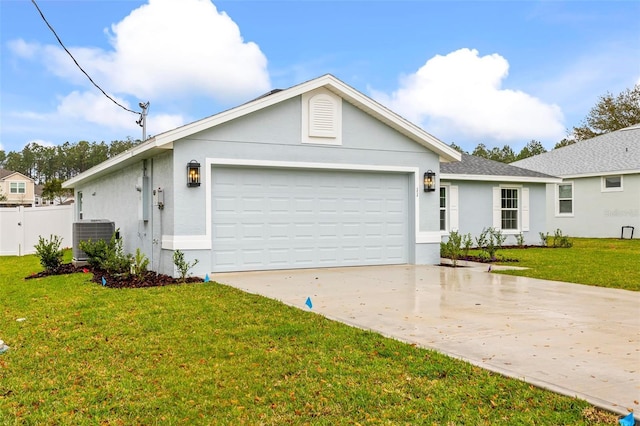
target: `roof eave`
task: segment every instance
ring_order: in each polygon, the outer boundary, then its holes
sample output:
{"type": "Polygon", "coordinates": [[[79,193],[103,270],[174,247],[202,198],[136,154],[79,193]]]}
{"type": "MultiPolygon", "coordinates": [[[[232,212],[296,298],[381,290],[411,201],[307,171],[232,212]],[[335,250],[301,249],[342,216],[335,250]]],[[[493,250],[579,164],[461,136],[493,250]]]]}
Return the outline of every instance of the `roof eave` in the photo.
{"type": "Polygon", "coordinates": [[[440,181],[451,180],[478,181],[503,182],[530,183],[561,183],[563,178],[548,176],[550,177],[536,177],[518,176],[496,175],[459,174],[446,173],[442,173],[440,177],[440,181]]]}

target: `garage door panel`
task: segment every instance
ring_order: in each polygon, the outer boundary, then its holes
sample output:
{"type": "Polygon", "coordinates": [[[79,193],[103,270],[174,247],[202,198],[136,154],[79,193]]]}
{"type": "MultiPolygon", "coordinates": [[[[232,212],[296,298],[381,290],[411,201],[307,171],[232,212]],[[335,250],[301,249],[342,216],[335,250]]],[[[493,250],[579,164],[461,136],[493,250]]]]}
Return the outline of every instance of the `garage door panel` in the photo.
{"type": "Polygon", "coordinates": [[[384,264],[408,262],[409,179],[406,174],[309,170],[257,169],[227,167],[223,168],[214,167],[212,192],[213,270],[219,272],[228,271],[384,264]]]}

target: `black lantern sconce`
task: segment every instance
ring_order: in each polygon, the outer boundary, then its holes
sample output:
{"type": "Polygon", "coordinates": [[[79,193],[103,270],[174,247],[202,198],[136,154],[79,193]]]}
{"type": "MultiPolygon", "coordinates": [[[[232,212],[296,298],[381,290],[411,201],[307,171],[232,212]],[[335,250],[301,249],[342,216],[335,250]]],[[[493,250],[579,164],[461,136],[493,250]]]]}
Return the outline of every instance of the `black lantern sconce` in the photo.
{"type": "Polygon", "coordinates": [[[424,173],[424,192],[431,192],[435,191],[435,179],[436,173],[430,170],[428,170],[428,171],[424,173]]]}
{"type": "Polygon", "coordinates": [[[191,160],[187,165],[187,187],[196,187],[200,186],[201,181],[200,176],[200,163],[196,162],[195,160],[191,160]]]}

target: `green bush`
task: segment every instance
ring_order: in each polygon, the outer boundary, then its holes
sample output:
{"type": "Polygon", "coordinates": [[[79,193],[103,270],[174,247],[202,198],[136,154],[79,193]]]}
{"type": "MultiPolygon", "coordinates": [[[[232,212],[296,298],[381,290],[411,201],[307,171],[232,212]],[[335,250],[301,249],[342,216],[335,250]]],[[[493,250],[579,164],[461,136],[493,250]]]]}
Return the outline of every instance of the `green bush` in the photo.
{"type": "Polygon", "coordinates": [[[448,238],[446,243],[441,243],[441,255],[451,259],[454,267],[457,266],[457,262],[462,252],[462,236],[456,231],[450,231],[448,238]]]}
{"type": "Polygon", "coordinates": [[[173,255],[173,260],[176,267],[180,274],[181,281],[184,283],[189,272],[198,262],[198,259],[196,259],[192,262],[187,262],[184,257],[184,253],[180,250],[176,250],[173,255]]]}
{"type": "Polygon", "coordinates": [[[91,241],[93,240],[81,241],[78,248],[87,254],[89,266],[114,274],[128,274],[130,271],[130,267],[132,256],[124,253],[122,246],[122,239],[117,238],[118,230],[112,236],[109,242],[103,240],[91,241]]]}
{"type": "Polygon", "coordinates": [[[149,259],[141,252],[139,248],[136,248],[136,254],[131,259],[130,271],[131,275],[134,275],[140,278],[144,275],[147,269],[149,263],[149,259]]]}
{"type": "Polygon", "coordinates": [[[492,227],[488,228],[484,228],[479,237],[476,238],[477,246],[486,255],[481,257],[491,260],[495,260],[497,251],[501,248],[503,244],[507,237],[502,234],[501,230],[492,227]]]}
{"type": "Polygon", "coordinates": [[[570,241],[568,236],[563,235],[561,230],[560,229],[556,229],[553,239],[553,247],[560,248],[569,248],[573,246],[573,243],[570,241]]]}
{"type": "Polygon", "coordinates": [[[44,239],[42,236],[39,236],[38,244],[34,246],[37,255],[40,259],[40,263],[47,272],[56,272],[62,263],[63,254],[63,250],[60,249],[62,239],[55,235],[51,235],[49,240],[44,239]]]}

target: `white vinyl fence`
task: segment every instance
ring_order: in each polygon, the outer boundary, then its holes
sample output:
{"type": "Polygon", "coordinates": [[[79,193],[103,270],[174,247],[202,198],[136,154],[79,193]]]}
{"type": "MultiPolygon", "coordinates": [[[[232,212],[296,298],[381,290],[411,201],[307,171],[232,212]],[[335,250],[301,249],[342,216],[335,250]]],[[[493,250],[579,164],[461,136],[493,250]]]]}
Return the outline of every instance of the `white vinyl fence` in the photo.
{"type": "Polygon", "coordinates": [[[48,240],[52,234],[62,238],[61,248],[72,247],[72,225],[74,217],[74,205],[65,205],[63,206],[28,207],[18,207],[0,208],[0,256],[15,255],[19,256],[36,253],[34,247],[38,242],[40,236],[48,240]]]}

